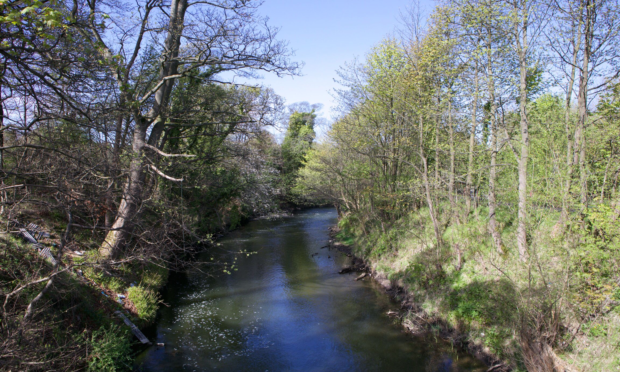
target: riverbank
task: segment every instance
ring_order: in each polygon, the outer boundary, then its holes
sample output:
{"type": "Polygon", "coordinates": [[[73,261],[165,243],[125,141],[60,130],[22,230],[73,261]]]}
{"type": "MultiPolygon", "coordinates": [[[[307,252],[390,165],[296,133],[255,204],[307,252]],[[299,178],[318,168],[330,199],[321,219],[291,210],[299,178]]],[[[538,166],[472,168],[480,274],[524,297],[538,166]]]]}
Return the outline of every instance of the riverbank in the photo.
{"type": "MultiPolygon", "coordinates": [[[[144,348],[117,313],[121,312],[141,330],[148,329],[155,321],[159,307],[165,306],[160,293],[167,283],[171,268],[168,261],[173,264],[194,263],[192,256],[207,249],[218,250],[216,241],[226,235],[230,230],[251,222],[250,216],[239,220],[237,224],[230,223],[200,243],[190,242],[196,249],[184,247],[183,256],[168,260],[163,257],[158,260],[148,260],[143,257],[124,257],[117,261],[102,263],[97,251],[104,238],[103,230],[92,230],[82,227],[69,229],[69,237],[61,253],[68,223],[65,216],[34,210],[24,210],[19,213],[20,226],[35,225],[38,232],[32,232],[38,243],[49,250],[60,266],[38,254],[37,249],[24,238],[15,224],[4,221],[8,231],[0,234],[0,245],[4,247],[0,259],[0,293],[5,295],[0,321],[0,327],[5,339],[0,345],[0,369],[35,370],[46,359],[49,369],[61,370],[114,371],[131,370],[134,356],[144,348]],[[37,295],[41,299],[33,308],[32,318],[26,321],[24,315],[37,295]],[[51,277],[55,277],[51,285],[46,285],[51,277]]],[[[265,218],[278,218],[289,214],[285,212],[265,218]]],[[[228,270],[231,265],[220,264],[219,269],[228,270]]],[[[217,259],[227,253],[213,253],[217,259]]]]}
{"type": "Polygon", "coordinates": [[[438,314],[429,314],[416,302],[413,294],[408,289],[403,280],[391,280],[387,272],[377,270],[377,265],[373,261],[356,256],[352,245],[345,244],[339,238],[340,229],[336,226],[330,228],[330,241],[329,248],[337,250],[352,258],[352,263],[342,268],[341,273],[354,272],[363,273],[355,280],[372,279],[381,287],[390,298],[400,304],[400,311],[396,313],[389,313],[388,316],[398,318],[401,325],[409,334],[416,336],[425,336],[430,334],[443,340],[471,355],[489,367],[488,371],[505,372],[512,372],[513,368],[483,345],[472,340],[467,333],[462,332],[452,326],[438,314]]]}
{"type": "Polygon", "coordinates": [[[156,342],[166,344],[163,348],[151,347],[140,356],[135,369],[146,372],[161,372],[184,369],[240,371],[358,371],[362,372],[395,371],[420,372],[450,369],[462,372],[483,372],[488,369],[474,359],[432,336],[415,338],[403,332],[400,326],[384,314],[396,312],[400,307],[369,281],[355,281],[353,276],[338,274],[337,270],[351,258],[324,247],[329,243],[328,227],[336,223],[337,212],[332,208],[304,210],[291,218],[271,220],[255,220],[218,241],[222,248],[231,251],[242,250],[253,253],[238,259],[238,270],[222,278],[211,278],[195,271],[176,275],[163,292],[163,300],[170,306],[161,309],[153,334],[156,342]]]}
{"type": "MultiPolygon", "coordinates": [[[[612,295],[594,307],[592,298],[607,287],[595,287],[585,292],[576,279],[569,277],[572,257],[565,254],[564,242],[575,239],[575,234],[569,231],[561,239],[552,236],[555,216],[545,216],[549,219],[541,223],[532,238],[531,262],[526,265],[513,255],[506,253],[501,254],[492,248],[481,213],[476,214],[468,224],[447,225],[443,246],[437,247],[433,242],[431,224],[421,210],[389,226],[378,226],[370,230],[356,229],[355,216],[344,216],[332,233],[335,243],[365,262],[372,276],[388,293],[401,302],[402,311],[401,322],[412,334],[431,332],[464,349],[486,363],[492,371],[610,371],[618,368],[617,337],[620,326],[618,319],[618,303],[612,295]],[[583,301],[587,295],[591,301],[583,301]]],[[[502,237],[508,252],[514,252],[514,229],[504,228],[502,237]]]]}

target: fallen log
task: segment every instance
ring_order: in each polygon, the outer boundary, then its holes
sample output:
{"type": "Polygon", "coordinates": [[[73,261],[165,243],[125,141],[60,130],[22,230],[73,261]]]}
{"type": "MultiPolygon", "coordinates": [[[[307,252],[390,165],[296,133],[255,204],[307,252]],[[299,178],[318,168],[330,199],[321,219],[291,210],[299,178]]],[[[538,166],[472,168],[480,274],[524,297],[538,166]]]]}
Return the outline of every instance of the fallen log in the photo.
{"type": "Polygon", "coordinates": [[[146,336],[121,312],[116,310],[115,314],[123,320],[125,324],[129,326],[133,334],[139,339],[141,343],[146,344],[150,344],[150,342],[146,336]]]}

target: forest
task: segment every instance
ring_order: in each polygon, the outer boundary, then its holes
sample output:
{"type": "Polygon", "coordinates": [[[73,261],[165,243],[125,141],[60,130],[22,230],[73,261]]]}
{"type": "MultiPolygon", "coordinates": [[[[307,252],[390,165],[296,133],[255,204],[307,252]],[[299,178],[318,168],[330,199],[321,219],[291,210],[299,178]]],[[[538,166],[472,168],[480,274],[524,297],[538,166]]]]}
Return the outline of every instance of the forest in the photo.
{"type": "Polygon", "coordinates": [[[292,190],[295,176],[314,138],[315,106],[304,103],[286,106],[272,90],[233,82],[232,76],[258,76],[261,72],[283,75],[299,75],[299,63],[292,61],[288,46],[277,38],[277,31],[255,12],[260,2],[235,0],[209,2],[171,1],[120,2],[2,1],[1,22],[0,212],[2,224],[0,270],[0,290],[3,305],[0,315],[0,370],[71,370],[110,371],[131,369],[133,336],[110,316],[116,310],[124,308],[139,327],[152,323],[161,302],[158,291],[165,284],[169,271],[200,267],[208,276],[231,272],[236,269],[227,252],[218,252],[214,238],[253,217],[291,210],[307,202],[292,190]],[[272,129],[291,120],[281,147],[272,129]],[[209,262],[197,261],[196,253],[210,249],[213,256],[209,262]]]}
{"type": "Polygon", "coordinates": [[[235,0],[194,1],[2,0],[0,18],[0,300],[0,370],[65,370],[114,371],[131,370],[134,338],[112,314],[121,309],[141,328],[153,323],[163,302],[159,294],[171,271],[200,270],[206,275],[228,275],[237,270],[236,259],[250,253],[219,250],[216,238],[253,218],[280,215],[309,206],[335,206],[338,212],[338,240],[353,247],[353,253],[405,291],[416,304],[403,323],[419,318],[456,332],[460,342],[497,357],[496,371],[612,371],[620,368],[620,3],[616,0],[441,0],[427,18],[415,3],[402,17],[400,30],[338,70],[337,117],[325,135],[317,139],[315,124],[320,106],[303,103],[288,105],[272,89],[240,82],[266,74],[298,76],[302,66],[276,29],[258,11],[261,1],[235,0]],[[281,140],[274,134],[278,128],[286,128],[281,140]]]}
{"type": "Polygon", "coordinates": [[[307,193],[333,201],[340,213],[340,238],[354,244],[358,255],[367,258],[375,269],[408,290],[421,312],[439,319],[521,371],[612,371],[619,367],[618,338],[620,331],[620,258],[619,121],[619,4],[615,1],[480,1],[458,0],[441,2],[426,21],[415,7],[403,17],[403,28],[397,37],[384,39],[363,57],[339,70],[341,89],[337,91],[340,115],[326,137],[308,156],[297,187],[307,193]]]}

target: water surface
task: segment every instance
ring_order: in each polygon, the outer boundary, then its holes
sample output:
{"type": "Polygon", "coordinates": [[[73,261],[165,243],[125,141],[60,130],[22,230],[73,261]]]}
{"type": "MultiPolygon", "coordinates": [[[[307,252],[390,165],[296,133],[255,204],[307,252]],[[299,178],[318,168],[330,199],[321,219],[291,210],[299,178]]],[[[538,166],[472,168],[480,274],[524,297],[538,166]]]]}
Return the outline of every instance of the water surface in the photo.
{"type": "Polygon", "coordinates": [[[156,342],[165,343],[163,348],[151,347],[138,358],[136,370],[148,372],[173,371],[425,371],[431,372],[486,371],[485,367],[467,355],[454,351],[449,344],[435,341],[432,336],[421,338],[408,335],[385,313],[399,308],[371,280],[355,281],[355,274],[338,275],[338,269],[349,259],[340,252],[321,248],[328,244],[328,227],[336,223],[336,212],[332,209],[312,209],[288,218],[254,221],[220,241],[222,248],[232,251],[246,250],[257,253],[239,259],[237,272],[212,279],[198,272],[172,276],[169,284],[164,291],[164,301],[171,306],[160,311],[155,333],[156,342]]]}

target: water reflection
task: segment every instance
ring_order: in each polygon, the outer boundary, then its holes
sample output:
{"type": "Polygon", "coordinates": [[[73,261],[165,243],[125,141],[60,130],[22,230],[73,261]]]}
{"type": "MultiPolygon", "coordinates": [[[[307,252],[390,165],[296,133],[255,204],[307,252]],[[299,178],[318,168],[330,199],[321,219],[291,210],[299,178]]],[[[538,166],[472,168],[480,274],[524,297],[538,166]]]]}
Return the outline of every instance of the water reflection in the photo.
{"type": "Polygon", "coordinates": [[[245,250],[259,252],[240,260],[238,271],[229,276],[214,279],[195,273],[173,276],[164,293],[165,301],[172,306],[161,310],[156,332],[157,342],[166,343],[164,348],[151,347],[140,356],[136,370],[147,371],[364,371],[482,371],[486,369],[468,356],[456,353],[447,345],[430,340],[408,336],[384,314],[396,306],[370,282],[354,282],[354,276],[336,274],[346,257],[336,252],[321,248],[328,242],[327,228],[337,220],[333,209],[316,209],[301,213],[294,217],[275,221],[255,221],[221,241],[229,250],[245,250]]]}

